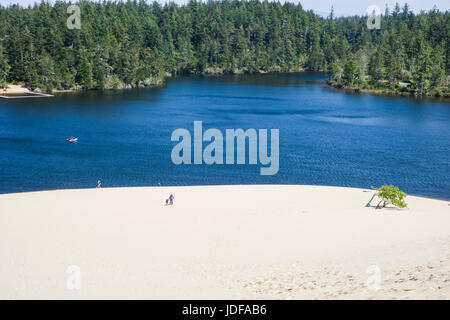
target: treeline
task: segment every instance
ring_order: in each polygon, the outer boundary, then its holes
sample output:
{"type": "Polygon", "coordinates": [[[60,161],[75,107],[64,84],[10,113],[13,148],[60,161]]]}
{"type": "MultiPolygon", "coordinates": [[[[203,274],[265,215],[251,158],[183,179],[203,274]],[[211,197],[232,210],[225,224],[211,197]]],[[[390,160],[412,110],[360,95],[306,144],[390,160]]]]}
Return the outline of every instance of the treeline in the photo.
{"type": "Polygon", "coordinates": [[[381,19],[381,28],[377,30],[370,30],[364,27],[368,18],[360,17],[343,18],[335,20],[328,19],[329,31],[336,35],[330,30],[338,30],[338,37],[342,31],[348,44],[342,56],[334,56],[329,60],[327,67],[331,74],[329,82],[337,86],[346,86],[350,88],[384,90],[388,92],[436,95],[450,95],[448,87],[449,82],[450,26],[450,16],[448,12],[443,13],[435,9],[427,13],[413,14],[409,9],[407,4],[402,8],[397,4],[391,13],[387,8],[381,19]]]}
{"type": "Polygon", "coordinates": [[[77,3],[81,10],[81,29],[69,29],[66,24],[68,3],[58,1],[53,5],[44,2],[27,8],[18,6],[0,7],[0,87],[12,82],[24,82],[32,88],[50,89],[67,89],[77,87],[95,89],[144,86],[161,83],[166,74],[251,73],[263,71],[274,72],[301,70],[330,71],[330,84],[355,88],[377,88],[412,92],[420,94],[444,94],[448,92],[449,48],[450,21],[448,12],[443,13],[436,10],[415,15],[406,6],[402,9],[397,5],[392,12],[386,11],[381,20],[381,30],[368,30],[366,17],[335,18],[332,12],[328,18],[323,18],[310,11],[303,10],[300,4],[273,2],[225,0],[204,2],[192,1],[185,5],[151,3],[140,1],[93,3],[85,0],[77,3]]]}

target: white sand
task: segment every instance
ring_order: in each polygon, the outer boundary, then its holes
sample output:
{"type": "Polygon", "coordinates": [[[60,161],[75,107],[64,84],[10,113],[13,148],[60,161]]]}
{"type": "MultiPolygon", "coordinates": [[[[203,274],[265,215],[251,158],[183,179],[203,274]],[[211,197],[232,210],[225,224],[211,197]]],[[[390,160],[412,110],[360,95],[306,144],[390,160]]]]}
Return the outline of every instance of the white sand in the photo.
{"type": "Polygon", "coordinates": [[[18,85],[8,84],[8,87],[5,89],[0,89],[0,94],[25,94],[30,92],[30,90],[24,86],[22,85],[18,85]]]}
{"type": "Polygon", "coordinates": [[[373,192],[360,189],[331,187],[266,185],[262,186],[227,186],[123,188],[55,191],[0,195],[0,299],[97,298],[200,299],[204,298],[333,299],[406,299],[411,298],[450,299],[450,202],[407,196],[409,208],[405,210],[364,208],[373,192]],[[67,268],[75,264],[81,269],[81,289],[67,290],[67,268]],[[379,291],[365,283],[371,275],[365,272],[370,265],[375,265],[381,270],[379,291]],[[165,207],[164,202],[171,192],[175,197],[175,205],[165,207]]]}

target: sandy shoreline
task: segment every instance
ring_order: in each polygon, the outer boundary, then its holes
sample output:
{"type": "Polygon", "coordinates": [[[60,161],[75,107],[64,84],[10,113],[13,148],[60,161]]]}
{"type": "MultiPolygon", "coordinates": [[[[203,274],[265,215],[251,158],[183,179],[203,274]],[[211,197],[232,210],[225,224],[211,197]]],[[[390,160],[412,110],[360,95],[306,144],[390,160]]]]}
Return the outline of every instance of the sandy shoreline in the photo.
{"type": "Polygon", "coordinates": [[[23,85],[18,85],[8,84],[7,88],[5,89],[0,89],[0,93],[1,95],[6,94],[26,94],[31,92],[28,88],[23,85]]]}
{"type": "Polygon", "coordinates": [[[450,207],[448,201],[407,196],[408,209],[377,209],[364,207],[373,191],[359,189],[315,186],[255,185],[247,186],[162,187],[63,190],[0,195],[0,299],[56,298],[61,299],[128,298],[149,299],[381,299],[450,299],[450,207]],[[73,265],[80,267],[81,285],[80,290],[69,290],[67,268],[73,265]],[[165,206],[164,202],[170,193],[175,194],[174,206],[165,206]]]}
{"type": "MultiPolygon", "coordinates": [[[[8,84],[6,89],[0,89],[0,95],[18,95],[22,94],[24,95],[31,94],[34,92],[22,84],[20,85],[8,84]]],[[[52,92],[50,93],[63,93],[76,92],[81,90],[69,89],[63,89],[57,90],[59,89],[54,89],[50,91],[52,92]]]]}

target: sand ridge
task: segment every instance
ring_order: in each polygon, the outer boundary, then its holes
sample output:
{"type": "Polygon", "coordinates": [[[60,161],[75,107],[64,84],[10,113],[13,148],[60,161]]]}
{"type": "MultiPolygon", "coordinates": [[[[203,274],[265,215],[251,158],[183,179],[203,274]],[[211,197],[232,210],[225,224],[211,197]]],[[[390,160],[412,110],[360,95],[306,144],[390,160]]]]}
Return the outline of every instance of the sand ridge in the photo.
{"type": "Polygon", "coordinates": [[[383,299],[450,299],[450,207],[448,201],[407,196],[408,209],[391,208],[379,210],[363,207],[373,194],[371,190],[335,187],[278,185],[238,185],[230,186],[115,188],[48,191],[0,195],[0,298],[7,299],[51,298],[66,299],[122,298],[153,299],[383,299]],[[73,290],[67,289],[67,268],[72,265],[80,267],[81,289],[73,290]],[[380,269],[378,290],[368,280],[375,274],[366,272],[371,265],[380,269]],[[172,193],[175,197],[174,206],[165,206],[165,200],[172,193]]]}

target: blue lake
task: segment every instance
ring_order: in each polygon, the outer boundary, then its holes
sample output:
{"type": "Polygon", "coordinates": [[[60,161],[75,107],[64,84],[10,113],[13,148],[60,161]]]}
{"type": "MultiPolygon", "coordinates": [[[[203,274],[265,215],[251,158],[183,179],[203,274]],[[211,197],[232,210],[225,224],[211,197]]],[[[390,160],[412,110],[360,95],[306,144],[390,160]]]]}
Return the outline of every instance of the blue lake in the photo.
{"type": "Polygon", "coordinates": [[[0,193],[69,188],[95,187],[100,178],[104,187],[174,185],[237,184],[298,184],[366,187],[393,184],[411,194],[450,199],[450,103],[437,100],[350,94],[331,88],[324,83],[326,76],[321,73],[274,74],[210,77],[180,77],[168,79],[166,85],[162,88],[58,94],[54,98],[0,99],[0,193]],[[274,176],[260,176],[260,165],[174,165],[171,160],[171,151],[176,142],[171,142],[171,133],[178,128],[185,128],[192,132],[194,120],[203,120],[203,129],[217,128],[224,132],[228,128],[280,129],[280,171],[274,176]],[[79,137],[79,142],[70,144],[64,140],[71,136],[79,137]]]}

